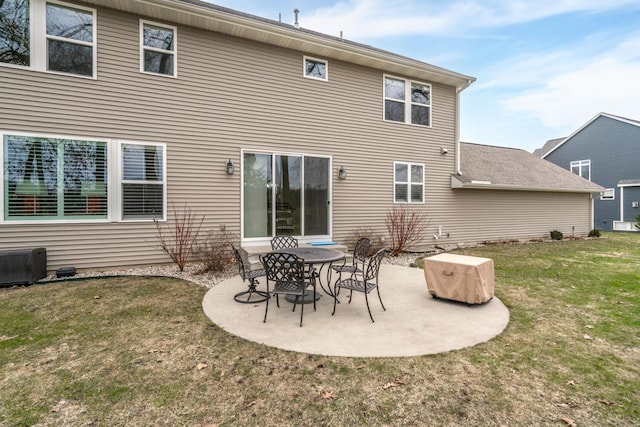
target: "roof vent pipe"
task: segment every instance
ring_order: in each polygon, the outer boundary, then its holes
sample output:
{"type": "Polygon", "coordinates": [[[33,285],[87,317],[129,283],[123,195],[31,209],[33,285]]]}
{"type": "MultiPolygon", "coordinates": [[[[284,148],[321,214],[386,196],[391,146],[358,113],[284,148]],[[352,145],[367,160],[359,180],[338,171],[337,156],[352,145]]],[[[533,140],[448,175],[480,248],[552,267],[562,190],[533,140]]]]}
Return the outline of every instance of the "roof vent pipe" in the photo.
{"type": "Polygon", "coordinates": [[[295,28],[299,28],[298,16],[299,12],[300,12],[298,8],[295,8],[293,11],[295,16],[295,20],[294,25],[295,28]]]}

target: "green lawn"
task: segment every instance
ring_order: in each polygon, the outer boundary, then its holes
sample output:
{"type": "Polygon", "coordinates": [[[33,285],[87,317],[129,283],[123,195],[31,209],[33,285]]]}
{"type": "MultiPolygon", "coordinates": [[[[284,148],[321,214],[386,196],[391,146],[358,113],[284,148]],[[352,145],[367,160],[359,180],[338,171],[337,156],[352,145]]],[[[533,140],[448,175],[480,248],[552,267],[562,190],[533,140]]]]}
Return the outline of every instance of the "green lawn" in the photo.
{"type": "Polygon", "coordinates": [[[629,426],[640,424],[640,233],[604,233],[601,239],[501,245],[461,250],[456,252],[495,259],[496,295],[510,308],[510,324],[500,336],[476,347],[438,355],[406,358],[340,358],[293,353],[267,347],[232,336],[211,323],[202,313],[201,302],[207,289],[180,280],[138,277],[79,280],[24,287],[0,289],[0,426],[72,426],[227,425],[244,426],[323,425],[342,426],[488,425],[505,426],[594,425],[629,426]]]}

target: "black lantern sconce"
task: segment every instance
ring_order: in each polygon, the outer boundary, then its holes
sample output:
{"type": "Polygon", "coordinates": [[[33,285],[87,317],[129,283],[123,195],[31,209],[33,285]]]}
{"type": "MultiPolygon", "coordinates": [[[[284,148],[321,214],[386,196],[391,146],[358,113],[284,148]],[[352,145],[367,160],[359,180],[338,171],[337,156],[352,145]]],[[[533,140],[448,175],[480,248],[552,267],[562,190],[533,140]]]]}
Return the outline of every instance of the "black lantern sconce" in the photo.
{"type": "Polygon", "coordinates": [[[229,159],[226,164],[226,173],[229,175],[233,175],[234,171],[234,165],[230,159],[229,159]]]}
{"type": "Polygon", "coordinates": [[[338,170],[338,178],[341,180],[345,180],[347,175],[347,171],[345,170],[343,166],[340,166],[338,170]]]}

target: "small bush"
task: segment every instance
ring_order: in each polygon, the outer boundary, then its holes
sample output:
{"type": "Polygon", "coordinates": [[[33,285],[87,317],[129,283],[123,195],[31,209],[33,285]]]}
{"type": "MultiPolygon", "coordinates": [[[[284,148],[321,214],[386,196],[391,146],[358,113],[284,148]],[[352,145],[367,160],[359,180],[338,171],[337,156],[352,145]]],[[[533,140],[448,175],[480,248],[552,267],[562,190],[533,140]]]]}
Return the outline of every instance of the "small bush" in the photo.
{"type": "Polygon", "coordinates": [[[552,240],[563,240],[563,233],[558,230],[554,230],[550,232],[550,236],[552,240]]]}
{"type": "Polygon", "coordinates": [[[638,231],[640,231],[640,215],[637,215],[636,218],[635,217],[637,224],[636,222],[635,226],[638,231]]]}
{"type": "Polygon", "coordinates": [[[167,253],[173,262],[176,263],[180,271],[184,271],[184,268],[191,254],[204,220],[204,215],[198,223],[197,217],[193,210],[185,204],[182,209],[177,209],[173,204],[173,221],[167,221],[166,228],[167,232],[163,233],[163,227],[159,221],[154,218],[157,234],[158,244],[163,251],[167,253]]]}
{"type": "Polygon", "coordinates": [[[588,237],[594,237],[596,238],[601,237],[601,232],[599,230],[594,228],[589,232],[588,237]]]}
{"type": "Polygon", "coordinates": [[[424,238],[427,221],[425,216],[422,212],[414,210],[410,210],[402,208],[394,208],[387,212],[385,222],[390,238],[390,252],[389,256],[396,256],[410,246],[421,242],[424,238]]]}
{"type": "Polygon", "coordinates": [[[371,243],[371,247],[368,255],[371,256],[384,247],[384,242],[382,234],[368,227],[360,227],[352,230],[345,243],[347,245],[348,249],[352,251],[355,247],[357,240],[365,237],[370,239],[371,243]]]}
{"type": "Polygon", "coordinates": [[[203,263],[205,272],[219,272],[224,271],[227,266],[235,262],[233,253],[231,248],[227,242],[235,242],[238,240],[236,234],[224,229],[214,232],[209,232],[204,239],[198,242],[194,251],[198,259],[203,263]]]}

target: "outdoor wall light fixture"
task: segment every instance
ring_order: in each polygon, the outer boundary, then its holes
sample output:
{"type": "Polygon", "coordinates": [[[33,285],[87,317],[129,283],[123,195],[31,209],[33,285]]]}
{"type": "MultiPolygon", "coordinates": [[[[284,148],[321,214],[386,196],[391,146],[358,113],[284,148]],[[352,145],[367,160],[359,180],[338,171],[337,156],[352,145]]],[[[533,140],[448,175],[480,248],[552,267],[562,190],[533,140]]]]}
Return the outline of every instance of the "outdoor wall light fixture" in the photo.
{"type": "Polygon", "coordinates": [[[234,171],[234,165],[230,159],[229,159],[226,164],[226,173],[229,175],[233,175],[234,171]]]}
{"type": "Polygon", "coordinates": [[[442,155],[446,155],[448,153],[448,149],[444,147],[441,147],[440,150],[440,152],[442,155]]]}
{"type": "Polygon", "coordinates": [[[338,178],[341,180],[345,180],[347,175],[347,171],[345,170],[343,166],[339,166],[341,167],[338,170],[338,178]]]}

